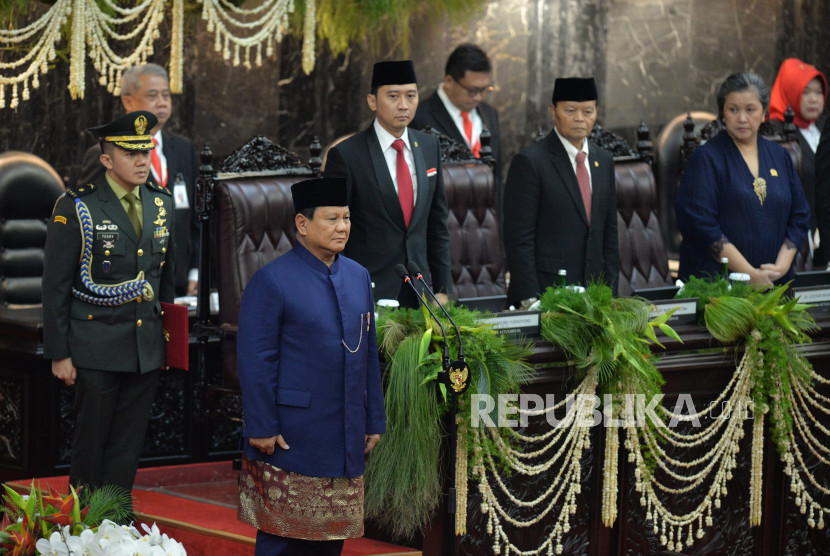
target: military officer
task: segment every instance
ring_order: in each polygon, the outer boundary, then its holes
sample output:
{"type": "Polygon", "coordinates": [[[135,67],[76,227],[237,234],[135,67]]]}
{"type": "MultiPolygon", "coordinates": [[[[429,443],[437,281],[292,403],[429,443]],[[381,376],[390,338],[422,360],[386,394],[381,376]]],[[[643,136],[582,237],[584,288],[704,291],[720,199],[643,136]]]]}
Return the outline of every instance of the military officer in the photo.
{"type": "Polygon", "coordinates": [[[106,483],[131,490],[161,369],[165,363],[165,342],[160,301],[172,302],[174,297],[173,238],[173,202],[170,192],[147,182],[153,144],[147,132],[157,124],[156,116],[144,110],[127,114],[106,125],[91,129],[99,134],[102,150],[100,161],[107,171],[99,179],[59,197],[47,228],[43,279],[44,357],[52,360],[52,373],[67,385],[75,385],[75,430],[71,456],[70,485],[96,488],[106,483]]]}

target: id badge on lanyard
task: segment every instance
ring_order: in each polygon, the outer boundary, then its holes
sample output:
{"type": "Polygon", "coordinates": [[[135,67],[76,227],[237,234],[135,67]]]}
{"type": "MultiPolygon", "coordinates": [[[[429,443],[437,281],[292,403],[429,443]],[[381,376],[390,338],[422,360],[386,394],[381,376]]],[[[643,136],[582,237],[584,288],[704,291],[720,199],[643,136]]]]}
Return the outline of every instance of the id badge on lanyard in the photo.
{"type": "Polygon", "coordinates": [[[185,182],[181,173],[177,173],[173,189],[173,198],[174,196],[175,209],[190,209],[185,182]]]}

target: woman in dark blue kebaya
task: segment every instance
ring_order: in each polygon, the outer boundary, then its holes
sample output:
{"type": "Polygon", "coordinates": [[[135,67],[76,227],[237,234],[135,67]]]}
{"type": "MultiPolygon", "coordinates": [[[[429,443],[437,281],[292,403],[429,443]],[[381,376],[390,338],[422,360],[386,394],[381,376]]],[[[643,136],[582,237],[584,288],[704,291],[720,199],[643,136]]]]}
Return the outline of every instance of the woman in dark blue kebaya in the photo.
{"type": "Polygon", "coordinates": [[[809,224],[809,207],[789,153],[781,146],[758,136],[758,129],[764,120],[769,102],[769,91],[761,78],[754,73],[744,72],[730,75],[721,86],[717,96],[719,118],[726,129],[696,150],[689,161],[674,205],[683,239],[680,250],[679,278],[686,280],[692,275],[700,277],[718,274],[721,257],[729,259],[729,271],[749,274],[751,284],[764,285],[789,280],[793,274],[793,262],[798,249],[805,243],[809,224]]]}

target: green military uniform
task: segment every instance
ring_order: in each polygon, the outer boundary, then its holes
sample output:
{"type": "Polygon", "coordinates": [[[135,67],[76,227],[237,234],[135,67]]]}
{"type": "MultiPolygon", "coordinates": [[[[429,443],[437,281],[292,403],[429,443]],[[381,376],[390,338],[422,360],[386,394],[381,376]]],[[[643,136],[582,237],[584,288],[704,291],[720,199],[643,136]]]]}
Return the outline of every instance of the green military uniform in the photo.
{"type": "MultiPolygon", "coordinates": [[[[161,301],[172,302],[174,295],[173,240],[173,201],[169,191],[148,183],[136,187],[134,192],[140,201],[141,233],[139,237],[116,191],[120,186],[103,179],[67,193],[58,200],[47,228],[43,281],[44,333],[44,358],[59,360],[69,357],[77,370],[75,407],[76,419],[70,478],[71,484],[95,487],[108,482],[130,490],[132,486],[158,380],[159,370],[165,363],[165,340],[162,324],[161,301]]],[[[135,139],[113,142],[126,150],[147,150],[142,142],[144,127],[136,125],[135,139]]],[[[146,128],[155,125],[155,116],[148,112],[131,113],[105,127],[105,132],[122,120],[136,121],[137,114],[146,119],[146,128]]],[[[120,132],[114,139],[131,137],[120,132]]]]}

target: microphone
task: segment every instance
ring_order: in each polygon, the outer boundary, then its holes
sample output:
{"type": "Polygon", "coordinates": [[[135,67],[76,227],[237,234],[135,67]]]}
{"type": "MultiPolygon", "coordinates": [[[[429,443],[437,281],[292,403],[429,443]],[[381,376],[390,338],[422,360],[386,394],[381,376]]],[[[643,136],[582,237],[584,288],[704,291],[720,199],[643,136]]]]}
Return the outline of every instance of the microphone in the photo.
{"type": "Polygon", "coordinates": [[[403,282],[407,284],[412,288],[415,295],[422,305],[427,309],[429,313],[438,325],[442,333],[443,340],[443,368],[445,369],[449,368],[450,363],[449,358],[449,351],[447,343],[447,339],[445,330],[442,324],[433,312],[427,303],[424,302],[414,285],[410,276],[406,268],[403,264],[397,264],[395,268],[403,282]]]}
{"type": "Polygon", "coordinates": [[[415,262],[411,261],[408,264],[408,271],[419,281],[420,281],[425,289],[436,303],[441,309],[455,329],[456,331],[459,342],[459,357],[464,358],[463,342],[459,329],[447,310],[439,301],[424,279],[419,267],[415,262]]]}
{"type": "MultiPolygon", "coordinates": [[[[425,289],[440,308],[454,327],[459,341],[459,358],[451,363],[449,367],[445,367],[447,371],[444,375],[443,382],[457,394],[463,393],[469,385],[469,371],[465,359],[462,336],[459,329],[447,310],[439,301],[434,293],[424,279],[419,267],[415,262],[411,261],[408,264],[409,271],[416,279],[420,281],[425,289]]],[[[445,348],[446,346],[446,336],[445,338],[445,348]]]]}

